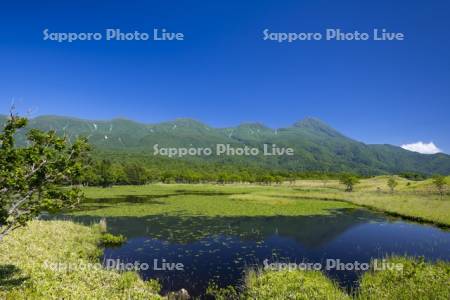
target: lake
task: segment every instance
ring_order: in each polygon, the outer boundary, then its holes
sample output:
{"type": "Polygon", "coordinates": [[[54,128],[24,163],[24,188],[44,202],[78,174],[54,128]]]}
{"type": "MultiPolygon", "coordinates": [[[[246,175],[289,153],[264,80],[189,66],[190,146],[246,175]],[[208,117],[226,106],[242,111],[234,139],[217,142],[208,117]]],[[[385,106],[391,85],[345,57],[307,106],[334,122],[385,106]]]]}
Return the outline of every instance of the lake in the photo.
{"type": "MultiPolygon", "coordinates": [[[[162,215],[143,217],[106,217],[108,231],[114,234],[122,234],[128,238],[127,242],[121,246],[108,248],[104,251],[103,261],[114,259],[131,263],[138,262],[148,264],[149,269],[140,271],[142,278],[157,278],[162,284],[162,292],[185,288],[194,296],[202,295],[210,282],[215,281],[221,288],[228,285],[241,286],[245,271],[250,268],[264,267],[264,262],[319,263],[325,266],[327,259],[339,260],[343,263],[369,263],[372,258],[381,258],[391,255],[423,256],[427,260],[450,260],[450,232],[426,225],[408,222],[363,209],[335,209],[328,215],[256,217],[215,217],[162,215]],[[182,264],[184,270],[155,270],[155,259],[158,269],[165,263],[182,264]]],[[[357,287],[357,280],[362,271],[333,269],[324,271],[348,291],[357,287]]],[[[87,224],[100,221],[98,217],[77,216],[69,218],[87,224]]]]}

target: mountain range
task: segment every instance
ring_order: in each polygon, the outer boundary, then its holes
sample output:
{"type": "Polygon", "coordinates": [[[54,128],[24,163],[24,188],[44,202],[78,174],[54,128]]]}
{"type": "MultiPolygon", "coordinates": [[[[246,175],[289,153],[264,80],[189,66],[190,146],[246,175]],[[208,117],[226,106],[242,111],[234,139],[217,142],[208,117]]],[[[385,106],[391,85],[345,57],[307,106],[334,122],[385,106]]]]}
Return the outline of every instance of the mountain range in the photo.
{"type": "MultiPolygon", "coordinates": [[[[227,128],[214,128],[192,119],[177,119],[173,121],[154,124],[144,124],[125,119],[115,119],[108,121],[95,121],[57,116],[41,116],[29,120],[28,128],[37,128],[43,130],[55,130],[58,134],[65,135],[72,139],[78,136],[86,136],[94,148],[94,152],[112,153],[117,157],[134,155],[153,156],[153,147],[156,143],[161,147],[213,147],[217,144],[229,144],[235,147],[247,146],[262,149],[263,144],[275,144],[279,147],[288,147],[294,149],[294,156],[288,156],[187,156],[181,159],[204,163],[210,162],[227,164],[246,165],[279,170],[300,172],[304,171],[351,172],[367,175],[412,172],[427,174],[450,174],[450,156],[442,153],[430,155],[408,151],[396,146],[385,144],[369,145],[347,137],[316,118],[306,118],[286,128],[271,129],[259,123],[249,123],[227,128]]],[[[26,142],[24,130],[17,135],[18,142],[22,144],[26,142]]],[[[7,117],[0,115],[0,124],[4,123],[7,117]]]]}

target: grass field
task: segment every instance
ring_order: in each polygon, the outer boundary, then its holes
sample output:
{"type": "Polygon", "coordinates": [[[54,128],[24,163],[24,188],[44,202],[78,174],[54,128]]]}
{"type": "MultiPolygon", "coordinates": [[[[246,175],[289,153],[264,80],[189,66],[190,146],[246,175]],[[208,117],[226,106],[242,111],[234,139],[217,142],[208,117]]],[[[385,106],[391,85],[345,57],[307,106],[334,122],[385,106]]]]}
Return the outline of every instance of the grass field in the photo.
{"type": "MultiPolygon", "coordinates": [[[[420,299],[425,300],[446,300],[450,298],[450,287],[449,282],[450,264],[442,262],[432,263],[426,263],[419,259],[403,257],[390,257],[387,262],[393,264],[402,265],[402,271],[396,270],[370,271],[361,276],[359,288],[350,295],[341,290],[334,282],[318,271],[308,271],[296,270],[249,272],[244,289],[244,299],[302,299],[306,300],[317,299],[344,300],[348,299],[363,300],[375,300],[379,299],[400,300],[420,299]]],[[[224,299],[230,298],[225,295],[224,299]]]]}
{"type": "Polygon", "coordinates": [[[156,184],[141,186],[117,186],[109,188],[98,188],[90,187],[85,189],[86,196],[91,199],[82,206],[82,210],[73,214],[97,216],[144,216],[160,214],[192,216],[272,216],[281,215],[285,216],[327,214],[333,209],[348,208],[358,206],[362,206],[418,221],[430,222],[440,226],[450,226],[450,196],[448,192],[442,197],[436,193],[430,180],[417,182],[398,178],[399,185],[393,193],[388,190],[387,183],[388,177],[382,176],[363,180],[355,187],[355,191],[351,193],[345,192],[342,186],[335,180],[322,181],[316,180],[306,180],[298,181],[293,184],[284,184],[275,186],[239,185],[226,185],[200,184],[196,185],[172,184],[156,184]]]}
{"type": "MultiPolygon", "coordinates": [[[[313,199],[329,199],[346,201],[358,205],[385,212],[393,215],[400,216],[417,221],[435,223],[433,224],[445,227],[450,227],[450,195],[447,190],[443,197],[437,193],[435,188],[432,183],[431,179],[423,181],[411,181],[401,178],[396,178],[399,184],[392,194],[387,186],[388,176],[381,176],[364,180],[356,187],[354,192],[350,193],[343,192],[341,187],[337,181],[322,182],[312,181],[297,182],[298,187],[293,190],[303,196],[313,199]]],[[[448,178],[446,182],[450,182],[448,178]]]]}
{"type": "Polygon", "coordinates": [[[158,293],[158,283],[154,281],[143,282],[136,273],[127,272],[121,273],[104,269],[98,266],[98,256],[103,253],[99,246],[101,235],[98,226],[88,227],[65,221],[33,221],[27,227],[16,230],[0,244],[0,299],[91,299],[160,299],[158,293]]]}
{"type": "Polygon", "coordinates": [[[339,288],[338,285],[329,279],[322,273],[318,271],[264,271],[260,273],[248,272],[244,289],[245,293],[245,299],[322,299],[344,300],[351,299],[348,295],[339,288]]]}
{"type": "Polygon", "coordinates": [[[84,204],[81,211],[73,213],[76,214],[98,216],[146,216],[163,214],[181,216],[207,216],[212,217],[216,216],[233,217],[244,216],[248,217],[257,216],[275,216],[279,215],[288,216],[327,214],[333,209],[355,207],[351,204],[338,201],[313,201],[306,199],[290,199],[271,197],[266,199],[258,195],[278,191],[289,191],[285,188],[278,189],[270,187],[205,185],[170,185],[156,184],[143,186],[118,186],[106,189],[98,188],[86,188],[86,196],[95,200],[84,204]]]}
{"type": "Polygon", "coordinates": [[[404,269],[400,272],[393,270],[373,271],[365,273],[359,281],[360,285],[359,290],[356,291],[356,299],[361,300],[396,299],[396,300],[423,299],[435,300],[440,299],[445,300],[450,298],[450,263],[446,262],[427,263],[420,259],[416,259],[404,257],[393,257],[388,260],[390,263],[401,264],[404,269]]]}

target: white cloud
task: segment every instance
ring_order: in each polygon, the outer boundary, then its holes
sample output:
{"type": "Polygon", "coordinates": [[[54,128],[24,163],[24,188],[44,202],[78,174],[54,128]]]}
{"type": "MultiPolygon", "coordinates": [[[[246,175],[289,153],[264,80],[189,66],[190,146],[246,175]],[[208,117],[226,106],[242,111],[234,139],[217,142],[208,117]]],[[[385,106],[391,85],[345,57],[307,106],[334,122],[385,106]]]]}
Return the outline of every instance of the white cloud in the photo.
{"type": "Polygon", "coordinates": [[[435,154],[443,151],[437,147],[433,142],[428,143],[424,143],[420,141],[418,142],[409,144],[405,144],[401,146],[404,149],[424,154],[435,154]]]}

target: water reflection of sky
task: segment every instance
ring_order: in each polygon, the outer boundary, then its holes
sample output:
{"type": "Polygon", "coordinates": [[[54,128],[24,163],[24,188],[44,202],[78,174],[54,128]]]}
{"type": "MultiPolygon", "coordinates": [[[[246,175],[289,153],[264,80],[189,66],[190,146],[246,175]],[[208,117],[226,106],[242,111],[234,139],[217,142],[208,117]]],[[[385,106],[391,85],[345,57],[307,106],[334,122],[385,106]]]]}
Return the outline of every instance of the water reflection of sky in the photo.
{"type": "MultiPolygon", "coordinates": [[[[186,288],[193,295],[202,294],[210,281],[216,281],[220,286],[239,285],[242,281],[243,273],[248,267],[262,266],[263,260],[287,262],[319,262],[325,266],[326,259],[339,259],[343,262],[368,262],[373,258],[381,258],[391,254],[417,256],[423,256],[429,260],[450,260],[450,233],[431,226],[403,222],[364,210],[341,210],[327,216],[223,218],[199,217],[184,218],[171,216],[152,216],[140,218],[124,217],[107,219],[108,230],[113,233],[126,235],[129,239],[122,247],[105,249],[104,258],[119,258],[123,262],[144,262],[150,264],[150,270],[140,272],[144,278],[158,278],[162,282],[164,291],[186,288]],[[182,263],[185,267],[185,271],[156,271],[152,269],[154,258],[161,262],[164,258],[167,262],[182,263]]],[[[331,271],[327,274],[335,279],[343,286],[350,288],[354,287],[358,274],[351,271],[331,271]]],[[[87,217],[76,217],[79,221],[91,223],[94,219],[87,217]]]]}

